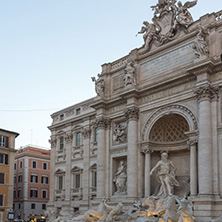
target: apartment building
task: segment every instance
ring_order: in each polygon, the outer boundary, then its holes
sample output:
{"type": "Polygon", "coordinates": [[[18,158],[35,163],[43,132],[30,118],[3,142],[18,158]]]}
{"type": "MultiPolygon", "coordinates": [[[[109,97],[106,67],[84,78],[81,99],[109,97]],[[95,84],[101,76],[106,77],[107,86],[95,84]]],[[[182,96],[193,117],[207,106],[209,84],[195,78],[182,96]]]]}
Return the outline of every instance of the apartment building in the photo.
{"type": "Polygon", "coordinates": [[[13,169],[15,153],[16,152],[15,147],[15,139],[19,134],[15,132],[9,131],[4,129],[0,129],[0,222],[5,221],[7,220],[8,212],[12,212],[13,204],[13,183],[14,167],[13,169]]]}
{"type": "Polygon", "coordinates": [[[14,170],[15,170],[14,177],[14,206],[15,218],[20,214],[22,219],[27,220],[29,215],[31,214],[42,215],[46,209],[46,205],[49,199],[49,192],[50,188],[49,184],[50,170],[50,150],[45,149],[40,147],[31,145],[28,145],[18,150],[15,155],[14,170]]]}

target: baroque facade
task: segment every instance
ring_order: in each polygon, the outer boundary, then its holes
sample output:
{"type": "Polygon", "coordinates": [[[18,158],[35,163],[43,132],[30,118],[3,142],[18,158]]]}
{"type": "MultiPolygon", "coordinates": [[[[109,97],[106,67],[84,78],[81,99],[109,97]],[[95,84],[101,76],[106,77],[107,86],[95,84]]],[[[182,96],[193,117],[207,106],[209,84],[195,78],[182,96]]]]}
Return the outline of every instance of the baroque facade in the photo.
{"type": "Polygon", "coordinates": [[[157,5],[151,7],[154,12],[152,23],[145,21],[138,34],[143,34],[144,44],[141,48],[132,50],[128,55],[113,62],[102,65],[102,70],[97,78],[92,77],[96,89],[97,97],[82,102],[52,114],[53,123],[49,128],[51,132],[51,191],[48,209],[60,210],[60,215],[71,214],[77,210],[85,210],[97,205],[105,196],[111,205],[122,201],[125,207],[132,205],[133,201],[156,195],[160,190],[155,171],[150,172],[159,162],[162,153],[167,153],[170,162],[170,167],[176,168],[170,183],[169,194],[173,193],[180,197],[187,196],[193,203],[194,216],[198,218],[210,218],[221,216],[222,208],[222,92],[222,11],[205,15],[194,22],[188,8],[196,5],[196,1],[184,3],[169,0],[159,1],[157,5]]]}

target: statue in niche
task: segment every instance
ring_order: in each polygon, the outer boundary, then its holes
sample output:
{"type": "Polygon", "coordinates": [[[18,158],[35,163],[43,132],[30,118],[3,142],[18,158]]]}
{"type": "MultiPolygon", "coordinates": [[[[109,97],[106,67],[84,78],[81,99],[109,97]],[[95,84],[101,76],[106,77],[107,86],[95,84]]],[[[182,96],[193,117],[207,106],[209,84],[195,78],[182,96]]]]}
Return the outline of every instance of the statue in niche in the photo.
{"type": "Polygon", "coordinates": [[[175,179],[175,174],[176,168],[172,162],[173,161],[168,160],[168,154],[165,152],[164,151],[161,155],[161,159],[156,165],[150,172],[150,175],[152,175],[154,171],[157,171],[157,180],[160,184],[160,187],[158,193],[155,195],[153,195],[157,198],[165,198],[165,197],[173,195],[173,190],[174,186],[179,186],[179,182],[175,179]]]}
{"type": "Polygon", "coordinates": [[[127,60],[126,68],[124,69],[125,75],[123,80],[125,84],[125,86],[130,85],[134,85],[134,86],[136,85],[135,70],[134,63],[132,59],[130,58],[128,59],[127,60]]]}
{"type": "Polygon", "coordinates": [[[207,57],[209,53],[208,46],[206,39],[207,33],[203,28],[204,27],[198,26],[198,33],[194,42],[193,48],[197,57],[198,58],[203,57],[207,57]]]}
{"type": "Polygon", "coordinates": [[[120,163],[120,165],[116,173],[115,174],[113,182],[115,183],[117,190],[115,193],[118,194],[126,194],[127,187],[126,185],[127,179],[127,175],[126,168],[125,164],[123,160],[121,160],[120,163]]]}
{"type": "Polygon", "coordinates": [[[113,131],[113,140],[118,143],[126,142],[127,136],[126,130],[126,126],[125,124],[115,123],[113,131]]]}
{"type": "Polygon", "coordinates": [[[105,81],[101,76],[101,74],[96,75],[98,76],[97,80],[95,77],[91,77],[92,81],[95,82],[95,90],[98,96],[100,96],[102,99],[104,96],[105,85],[105,81]]]}
{"type": "Polygon", "coordinates": [[[138,35],[139,34],[143,34],[144,44],[143,46],[148,49],[150,48],[150,44],[153,39],[154,35],[155,35],[156,31],[155,25],[148,22],[149,21],[144,21],[140,31],[136,34],[138,35]]]}
{"type": "Polygon", "coordinates": [[[176,22],[175,22],[174,26],[177,24],[179,24],[186,27],[187,28],[193,21],[193,19],[189,11],[188,12],[188,8],[190,8],[196,5],[197,4],[197,0],[193,1],[190,1],[186,2],[183,6],[181,1],[180,0],[177,4],[178,6],[175,5],[175,6],[177,10],[176,18],[176,22]]]}

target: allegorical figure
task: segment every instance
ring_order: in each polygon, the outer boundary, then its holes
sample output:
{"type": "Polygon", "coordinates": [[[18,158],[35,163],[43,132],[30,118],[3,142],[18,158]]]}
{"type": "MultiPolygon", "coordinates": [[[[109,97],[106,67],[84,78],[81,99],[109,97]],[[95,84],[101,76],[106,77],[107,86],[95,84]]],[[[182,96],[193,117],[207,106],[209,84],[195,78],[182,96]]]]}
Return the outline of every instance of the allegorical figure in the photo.
{"type": "Polygon", "coordinates": [[[126,184],[127,180],[127,176],[126,167],[124,163],[124,161],[120,161],[120,165],[115,175],[114,180],[113,180],[115,184],[117,189],[116,193],[120,194],[121,193],[125,194],[126,192],[127,186],[126,184]]]}
{"type": "Polygon", "coordinates": [[[138,34],[143,34],[144,43],[144,47],[149,49],[150,48],[150,44],[156,31],[155,25],[150,23],[146,21],[144,21],[140,31],[139,30],[138,34]]]}
{"type": "Polygon", "coordinates": [[[101,74],[96,75],[98,76],[97,80],[95,77],[91,77],[92,81],[95,82],[95,90],[98,96],[100,96],[102,99],[104,96],[105,85],[105,81],[101,76],[101,74]]]}
{"type": "Polygon", "coordinates": [[[152,175],[154,171],[157,171],[157,179],[160,184],[160,188],[158,194],[154,196],[156,196],[158,198],[165,197],[173,195],[173,190],[174,186],[179,186],[179,182],[175,179],[175,174],[176,168],[172,162],[173,161],[168,160],[168,154],[165,152],[164,151],[161,155],[161,159],[156,165],[150,172],[150,175],[152,175]]]}
{"type": "Polygon", "coordinates": [[[136,85],[135,70],[135,69],[132,59],[127,59],[127,64],[125,70],[124,68],[125,75],[123,80],[125,85],[126,86],[130,84],[134,85],[134,86],[136,85]]]}

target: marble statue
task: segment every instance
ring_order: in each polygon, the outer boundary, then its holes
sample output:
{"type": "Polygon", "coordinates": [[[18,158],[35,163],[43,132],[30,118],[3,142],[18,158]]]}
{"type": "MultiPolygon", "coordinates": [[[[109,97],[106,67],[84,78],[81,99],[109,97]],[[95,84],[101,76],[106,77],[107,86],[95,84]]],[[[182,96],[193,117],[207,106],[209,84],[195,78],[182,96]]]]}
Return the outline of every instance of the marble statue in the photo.
{"type": "Polygon", "coordinates": [[[148,22],[149,21],[144,21],[140,31],[139,30],[138,34],[143,34],[144,44],[143,46],[148,49],[150,48],[150,44],[153,39],[154,35],[156,31],[155,25],[148,22]]]}
{"type": "Polygon", "coordinates": [[[118,194],[126,194],[127,187],[126,183],[127,185],[127,176],[126,167],[124,161],[120,161],[120,165],[116,173],[115,172],[114,180],[113,180],[116,186],[117,190],[115,193],[118,194]]]}
{"type": "Polygon", "coordinates": [[[51,222],[55,220],[56,220],[56,219],[59,215],[59,211],[56,207],[55,209],[47,209],[44,213],[45,217],[47,221],[51,222]]]}
{"type": "Polygon", "coordinates": [[[193,217],[193,212],[191,203],[189,203],[187,199],[185,197],[180,200],[177,199],[177,201],[179,204],[178,212],[179,216],[179,218],[178,222],[182,222],[186,221],[193,222],[195,219],[194,215],[193,217]]]}
{"type": "Polygon", "coordinates": [[[154,196],[156,196],[156,198],[166,197],[172,195],[173,195],[173,190],[174,186],[179,186],[179,182],[175,179],[175,174],[176,168],[172,162],[173,161],[168,160],[168,154],[165,152],[164,151],[161,155],[161,159],[156,165],[150,172],[150,175],[152,175],[154,171],[157,171],[157,179],[160,184],[160,188],[158,194],[154,196]]]}
{"type": "Polygon", "coordinates": [[[126,141],[127,137],[126,126],[125,124],[116,123],[114,124],[113,135],[113,140],[117,143],[127,142],[126,141]]]}
{"type": "Polygon", "coordinates": [[[124,69],[125,75],[123,80],[125,85],[125,86],[130,85],[131,85],[131,84],[135,86],[136,85],[135,70],[134,63],[132,59],[131,58],[127,59],[127,61],[126,68],[124,69]]]}
{"type": "Polygon", "coordinates": [[[197,4],[197,0],[193,1],[189,1],[187,2],[183,5],[181,1],[180,1],[176,4],[178,5],[177,8],[176,22],[181,25],[186,27],[187,28],[193,21],[193,19],[189,11],[188,12],[188,8],[190,8],[196,5],[197,4]]]}
{"type": "Polygon", "coordinates": [[[98,76],[97,80],[95,77],[91,77],[92,81],[95,82],[95,90],[98,96],[100,96],[102,99],[104,96],[105,85],[105,81],[102,77],[101,74],[96,75],[98,76]]]}
{"type": "Polygon", "coordinates": [[[206,39],[207,33],[203,28],[204,27],[198,26],[198,33],[194,42],[193,48],[197,57],[197,58],[206,57],[207,57],[209,53],[208,46],[206,39]]]}
{"type": "Polygon", "coordinates": [[[109,205],[106,203],[105,204],[107,210],[111,210],[110,211],[105,221],[108,222],[118,219],[118,215],[122,212],[123,205],[121,202],[119,203],[115,206],[113,207],[109,205]]]}

